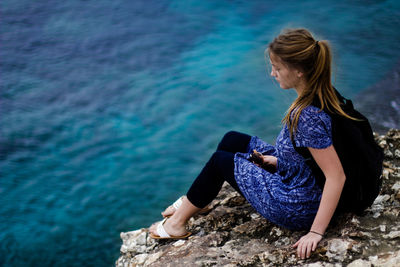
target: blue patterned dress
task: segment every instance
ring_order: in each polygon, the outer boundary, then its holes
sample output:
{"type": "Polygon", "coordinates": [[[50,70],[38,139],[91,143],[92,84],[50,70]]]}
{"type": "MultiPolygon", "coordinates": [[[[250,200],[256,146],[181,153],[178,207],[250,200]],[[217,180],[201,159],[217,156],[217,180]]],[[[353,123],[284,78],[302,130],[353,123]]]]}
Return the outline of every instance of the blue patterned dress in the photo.
{"type": "MultiPolygon", "coordinates": [[[[277,138],[275,146],[270,145],[256,136],[252,136],[247,149],[247,153],[236,153],[234,158],[235,166],[234,172],[237,183],[241,191],[252,206],[263,216],[272,222],[283,227],[295,230],[310,229],[319,206],[322,192],[316,182],[311,170],[305,162],[303,157],[295,151],[289,136],[288,126],[284,126],[277,138]],[[270,173],[247,160],[254,149],[264,154],[272,155],[278,158],[277,169],[276,173],[270,173]]],[[[324,112],[313,106],[309,106],[301,112],[295,136],[295,144],[299,147],[326,148],[332,144],[331,125],[331,118],[324,112]]]]}

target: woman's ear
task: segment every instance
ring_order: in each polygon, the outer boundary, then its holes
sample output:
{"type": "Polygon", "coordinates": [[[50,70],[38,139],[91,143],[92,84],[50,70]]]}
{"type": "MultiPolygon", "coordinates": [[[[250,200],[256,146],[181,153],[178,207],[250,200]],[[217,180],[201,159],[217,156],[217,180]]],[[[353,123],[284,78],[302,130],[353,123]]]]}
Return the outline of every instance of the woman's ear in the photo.
{"type": "Polygon", "coordinates": [[[302,72],[298,70],[295,72],[297,72],[297,76],[298,78],[302,78],[303,76],[303,72],[302,72]]]}

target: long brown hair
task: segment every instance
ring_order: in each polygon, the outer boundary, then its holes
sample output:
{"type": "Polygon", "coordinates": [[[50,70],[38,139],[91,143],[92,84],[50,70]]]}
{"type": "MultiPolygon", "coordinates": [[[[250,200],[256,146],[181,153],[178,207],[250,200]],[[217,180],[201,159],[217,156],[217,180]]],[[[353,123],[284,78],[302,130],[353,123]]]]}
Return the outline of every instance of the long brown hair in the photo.
{"type": "Polygon", "coordinates": [[[324,40],[316,41],[312,35],[308,30],[300,28],[301,29],[286,29],[271,42],[266,50],[269,56],[272,54],[276,56],[289,67],[297,69],[303,73],[306,83],[306,87],[290,106],[282,122],[287,124],[292,140],[297,128],[299,117],[303,109],[312,104],[315,97],[318,97],[321,106],[321,110],[325,109],[332,113],[336,113],[348,118],[354,119],[345,113],[342,109],[334,88],[331,82],[331,70],[332,52],[328,41],[324,40]]]}

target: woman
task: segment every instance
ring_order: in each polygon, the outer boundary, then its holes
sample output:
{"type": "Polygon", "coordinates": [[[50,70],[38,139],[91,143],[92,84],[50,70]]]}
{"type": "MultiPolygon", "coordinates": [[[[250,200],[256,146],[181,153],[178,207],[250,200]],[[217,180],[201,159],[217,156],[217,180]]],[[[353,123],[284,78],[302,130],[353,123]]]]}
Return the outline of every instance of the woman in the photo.
{"type": "Polygon", "coordinates": [[[283,127],[274,146],[268,144],[257,137],[235,132],[228,132],[221,141],[217,149],[194,182],[186,195],[165,210],[162,214],[166,219],[149,227],[152,238],[184,238],[190,235],[186,230],[185,225],[190,218],[209,204],[217,195],[225,180],[245,197],[258,212],[273,223],[294,230],[306,229],[310,231],[293,245],[301,259],[308,257],[320,241],[336,209],[346,178],[338,156],[332,144],[331,119],[324,109],[349,117],[341,109],[331,82],[331,50],[327,41],[316,41],[306,29],[285,30],[269,44],[266,52],[272,66],[271,76],[275,78],[282,89],[294,88],[298,95],[283,119],[283,127]],[[307,147],[313,157],[323,172],[326,179],[323,189],[318,186],[314,175],[302,156],[294,150],[293,143],[298,147],[307,147]],[[252,150],[262,152],[264,163],[274,167],[268,171],[249,161],[252,150]],[[321,110],[311,104],[316,97],[322,105],[321,110]]]}

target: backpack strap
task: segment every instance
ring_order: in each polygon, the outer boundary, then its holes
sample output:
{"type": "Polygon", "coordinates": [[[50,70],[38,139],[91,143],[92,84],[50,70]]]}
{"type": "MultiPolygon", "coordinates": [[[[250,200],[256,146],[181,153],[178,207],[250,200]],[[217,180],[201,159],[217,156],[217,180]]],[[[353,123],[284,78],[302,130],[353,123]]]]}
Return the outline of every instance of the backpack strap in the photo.
{"type": "Polygon", "coordinates": [[[313,174],[316,180],[316,182],[321,189],[323,189],[325,182],[325,177],[322,171],[319,167],[317,163],[315,161],[307,147],[297,147],[293,139],[292,141],[291,139],[293,147],[296,151],[299,154],[305,159],[305,163],[310,167],[313,174]]]}

